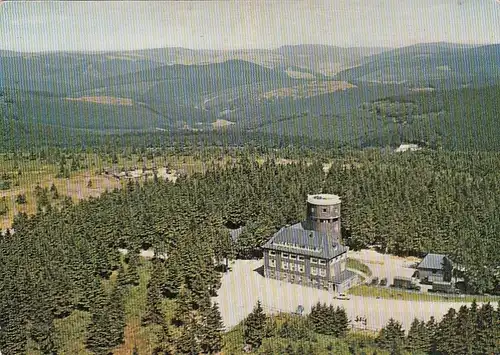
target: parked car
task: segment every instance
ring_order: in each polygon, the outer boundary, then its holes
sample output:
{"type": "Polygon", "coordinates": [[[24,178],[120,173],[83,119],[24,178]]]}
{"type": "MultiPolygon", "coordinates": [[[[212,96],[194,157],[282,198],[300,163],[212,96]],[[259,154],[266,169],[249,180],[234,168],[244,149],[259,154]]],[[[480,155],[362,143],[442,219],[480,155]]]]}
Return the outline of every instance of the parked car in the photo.
{"type": "Polygon", "coordinates": [[[373,277],[371,281],[371,285],[377,285],[379,282],[379,278],[377,277],[373,277]]]}
{"type": "Polygon", "coordinates": [[[388,280],[387,282],[387,278],[382,278],[380,281],[380,286],[387,286],[388,280]]]}
{"type": "Polygon", "coordinates": [[[335,298],[341,300],[349,300],[350,298],[350,297],[343,293],[339,293],[335,298]]]}

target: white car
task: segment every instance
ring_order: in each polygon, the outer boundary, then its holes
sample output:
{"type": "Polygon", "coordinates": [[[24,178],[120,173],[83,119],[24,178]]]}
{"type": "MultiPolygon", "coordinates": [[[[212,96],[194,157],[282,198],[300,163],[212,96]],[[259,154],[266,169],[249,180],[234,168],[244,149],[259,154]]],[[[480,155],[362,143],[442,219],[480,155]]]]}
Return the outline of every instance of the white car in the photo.
{"type": "Polygon", "coordinates": [[[350,298],[350,297],[343,293],[339,293],[335,298],[341,300],[349,300],[350,298]]]}

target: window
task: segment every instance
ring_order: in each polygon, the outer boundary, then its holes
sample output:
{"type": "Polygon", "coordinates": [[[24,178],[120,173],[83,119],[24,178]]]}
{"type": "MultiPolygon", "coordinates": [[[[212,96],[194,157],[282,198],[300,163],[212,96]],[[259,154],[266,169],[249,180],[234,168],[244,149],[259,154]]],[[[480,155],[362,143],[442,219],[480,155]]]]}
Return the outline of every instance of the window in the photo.
{"type": "Polygon", "coordinates": [[[282,253],[282,258],[288,259],[289,255],[288,253],[282,253]]]}
{"type": "Polygon", "coordinates": [[[320,259],[319,262],[320,265],[326,265],[326,260],[324,260],[320,259]]]}
{"type": "Polygon", "coordinates": [[[298,261],[304,261],[304,257],[300,255],[298,255],[297,258],[298,261]]]}
{"type": "Polygon", "coordinates": [[[275,256],[276,254],[276,252],[274,251],[269,251],[269,256],[275,256]]]}
{"type": "Polygon", "coordinates": [[[296,271],[297,265],[293,263],[290,263],[290,271],[296,271]]]}
{"type": "Polygon", "coordinates": [[[327,208],[323,208],[322,211],[324,213],[328,212],[327,211],[327,208]]]}
{"type": "Polygon", "coordinates": [[[298,270],[300,273],[304,273],[305,272],[305,268],[304,265],[298,265],[298,270]]]}
{"type": "Polygon", "coordinates": [[[313,213],[315,212],[315,208],[313,206],[311,209],[312,214],[313,213]]]}
{"type": "Polygon", "coordinates": [[[319,275],[325,277],[326,275],[326,269],[319,269],[319,275]]]}
{"type": "Polygon", "coordinates": [[[296,259],[296,255],[294,254],[290,254],[289,257],[290,260],[295,260],[296,259]]]}
{"type": "Polygon", "coordinates": [[[318,263],[318,259],[314,258],[311,258],[311,263],[316,264],[318,263]]]}
{"type": "Polygon", "coordinates": [[[269,267],[276,267],[276,260],[272,259],[270,259],[269,262],[269,267]]]}
{"type": "Polygon", "coordinates": [[[284,262],[286,261],[282,262],[282,269],[287,270],[288,270],[289,265],[288,262],[284,262]]]}
{"type": "Polygon", "coordinates": [[[318,275],[318,269],[315,267],[311,267],[311,275],[318,275]]]}

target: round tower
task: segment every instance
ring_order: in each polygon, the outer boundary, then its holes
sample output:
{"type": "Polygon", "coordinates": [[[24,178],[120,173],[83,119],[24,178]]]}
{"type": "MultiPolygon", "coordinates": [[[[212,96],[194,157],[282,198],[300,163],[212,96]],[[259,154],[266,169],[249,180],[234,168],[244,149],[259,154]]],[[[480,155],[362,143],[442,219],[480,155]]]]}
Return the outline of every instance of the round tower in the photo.
{"type": "Polygon", "coordinates": [[[313,195],[308,195],[307,202],[307,219],[311,229],[319,232],[323,232],[334,237],[338,242],[340,239],[340,209],[341,201],[339,196],[331,194],[317,194],[313,195]]]}

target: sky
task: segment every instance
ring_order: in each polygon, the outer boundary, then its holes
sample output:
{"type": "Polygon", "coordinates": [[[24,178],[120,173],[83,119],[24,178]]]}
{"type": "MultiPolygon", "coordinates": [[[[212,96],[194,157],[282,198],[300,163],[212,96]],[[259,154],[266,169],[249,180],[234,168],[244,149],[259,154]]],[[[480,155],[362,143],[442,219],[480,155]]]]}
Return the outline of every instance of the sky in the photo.
{"type": "Polygon", "coordinates": [[[148,48],[179,47],[198,49],[232,49],[275,48],[285,45],[310,44],[322,44],[346,47],[400,47],[417,43],[446,42],[477,44],[500,43],[500,0],[285,0],[167,1],[158,2],[148,1],[10,1],[0,1],[0,49],[31,52],[44,51],[80,51],[131,50],[148,48]]]}

